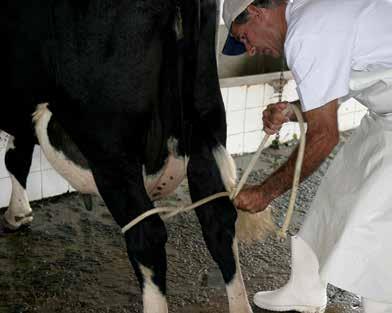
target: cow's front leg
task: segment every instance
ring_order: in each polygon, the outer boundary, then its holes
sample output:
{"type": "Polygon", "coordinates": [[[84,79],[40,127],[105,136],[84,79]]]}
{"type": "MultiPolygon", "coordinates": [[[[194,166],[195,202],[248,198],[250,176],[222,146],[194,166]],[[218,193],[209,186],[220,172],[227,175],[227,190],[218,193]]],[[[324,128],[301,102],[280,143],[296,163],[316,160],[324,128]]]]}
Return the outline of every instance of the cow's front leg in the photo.
{"type": "MultiPolygon", "coordinates": [[[[130,119],[120,113],[95,114],[91,113],[78,113],[78,123],[84,127],[75,127],[74,118],[75,114],[71,112],[58,115],[59,121],[88,161],[99,193],[119,226],[123,227],[136,217],[154,207],[146,192],[143,179],[142,166],[138,153],[142,150],[141,138],[144,138],[140,132],[143,128],[138,125],[140,118],[130,119]],[[95,125],[99,120],[100,128],[95,125]]],[[[135,270],[143,295],[144,313],[168,313],[166,297],[166,260],[165,245],[167,238],[165,226],[159,216],[151,216],[126,232],[125,237],[129,258],[135,270]]]]}
{"type": "Polygon", "coordinates": [[[157,219],[154,221],[149,221],[138,227],[145,228],[145,230],[137,230],[133,235],[131,230],[125,236],[127,244],[129,258],[133,266],[143,293],[143,313],[167,313],[168,309],[166,297],[166,254],[164,244],[164,242],[159,242],[162,238],[162,233],[163,227],[160,225],[161,221],[157,219]],[[139,248],[135,247],[135,241],[142,238],[138,238],[141,232],[146,232],[147,236],[150,236],[152,240],[156,242],[148,246],[138,244],[139,248]],[[139,231],[139,235],[135,233],[139,231]]]}
{"type": "Polygon", "coordinates": [[[27,195],[26,189],[27,177],[31,166],[34,143],[33,137],[29,132],[25,136],[21,135],[13,137],[11,136],[8,142],[5,158],[5,164],[8,171],[9,171],[12,184],[12,192],[8,209],[7,210],[4,215],[4,226],[9,229],[14,230],[18,229],[20,226],[31,223],[33,219],[32,209],[31,209],[27,195]]]}
{"type": "MultiPolygon", "coordinates": [[[[235,231],[236,211],[231,201],[227,198],[220,198],[201,207],[196,210],[197,215],[201,224],[203,235],[208,248],[213,258],[218,265],[222,273],[226,286],[229,304],[230,313],[251,313],[252,310],[249,304],[246,291],[244,285],[238,257],[238,249],[235,237],[235,231]]],[[[210,150],[206,147],[201,147],[201,152],[192,154],[188,166],[188,178],[191,195],[193,202],[215,193],[224,191],[224,187],[218,167],[210,150]]]]}

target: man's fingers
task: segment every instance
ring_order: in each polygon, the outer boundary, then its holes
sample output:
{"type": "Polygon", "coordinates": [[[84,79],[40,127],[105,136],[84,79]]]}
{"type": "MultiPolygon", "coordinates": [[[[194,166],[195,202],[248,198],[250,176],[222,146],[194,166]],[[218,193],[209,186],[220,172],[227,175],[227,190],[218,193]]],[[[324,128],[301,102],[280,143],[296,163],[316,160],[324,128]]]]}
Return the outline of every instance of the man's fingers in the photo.
{"type": "Polygon", "coordinates": [[[266,109],[263,112],[262,121],[263,119],[263,128],[266,133],[270,135],[277,133],[281,128],[284,123],[289,121],[289,117],[285,115],[283,111],[288,108],[288,103],[286,102],[279,102],[281,103],[276,103],[268,105],[266,109]]]}
{"type": "Polygon", "coordinates": [[[276,103],[273,103],[268,105],[267,108],[269,110],[275,110],[273,109],[281,111],[285,110],[288,106],[288,102],[280,102],[276,103]]]}
{"type": "Polygon", "coordinates": [[[285,115],[281,114],[279,115],[273,115],[270,120],[271,123],[275,125],[280,125],[286,122],[287,121],[287,117],[285,115]]]}
{"type": "Polygon", "coordinates": [[[272,135],[276,134],[279,130],[279,129],[277,130],[264,127],[263,130],[266,134],[271,135],[272,135]]]}
{"type": "Polygon", "coordinates": [[[260,210],[252,209],[247,209],[239,207],[237,207],[238,210],[252,214],[258,213],[259,211],[260,210]]]}
{"type": "Polygon", "coordinates": [[[269,129],[269,128],[264,127],[264,129],[263,129],[265,133],[269,135],[273,135],[277,133],[277,131],[269,129]]]}
{"type": "Polygon", "coordinates": [[[270,105],[263,111],[263,118],[273,120],[273,122],[283,122],[287,120],[287,116],[285,115],[283,111],[287,108],[287,104],[285,103],[280,103],[276,104],[270,105]]]}
{"type": "Polygon", "coordinates": [[[234,205],[238,210],[249,213],[253,214],[258,212],[257,209],[249,207],[249,203],[242,201],[241,201],[238,197],[234,199],[234,205]]]}
{"type": "Polygon", "coordinates": [[[277,103],[277,108],[281,110],[281,111],[285,111],[283,110],[287,109],[288,105],[288,102],[279,102],[281,103],[277,103]]]}
{"type": "Polygon", "coordinates": [[[282,125],[283,124],[274,124],[268,121],[264,121],[264,130],[267,134],[271,135],[277,132],[281,129],[282,125]]]}

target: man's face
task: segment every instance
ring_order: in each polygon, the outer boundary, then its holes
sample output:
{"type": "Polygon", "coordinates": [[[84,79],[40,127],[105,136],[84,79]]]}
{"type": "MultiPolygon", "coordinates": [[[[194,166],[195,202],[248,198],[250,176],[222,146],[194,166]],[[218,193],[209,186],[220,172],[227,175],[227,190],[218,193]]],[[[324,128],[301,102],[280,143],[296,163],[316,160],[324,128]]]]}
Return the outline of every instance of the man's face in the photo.
{"type": "Polygon", "coordinates": [[[245,24],[237,24],[233,22],[231,30],[231,33],[236,39],[244,44],[249,55],[251,56],[258,54],[272,55],[274,57],[278,57],[283,54],[284,38],[281,32],[280,21],[277,8],[273,9],[258,8],[252,5],[248,6],[249,18],[245,24]]]}

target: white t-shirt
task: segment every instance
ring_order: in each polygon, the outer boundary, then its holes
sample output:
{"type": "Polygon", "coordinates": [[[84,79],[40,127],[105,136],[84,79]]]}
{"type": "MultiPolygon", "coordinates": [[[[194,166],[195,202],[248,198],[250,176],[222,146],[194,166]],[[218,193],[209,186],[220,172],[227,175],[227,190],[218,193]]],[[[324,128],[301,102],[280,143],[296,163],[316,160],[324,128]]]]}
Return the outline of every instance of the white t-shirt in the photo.
{"type": "Polygon", "coordinates": [[[301,101],[303,111],[308,111],[320,107],[333,100],[348,95],[350,74],[352,70],[367,71],[382,68],[392,68],[392,0],[295,0],[287,4],[286,17],[288,27],[285,45],[285,52],[288,65],[292,72],[297,84],[297,91],[301,101]]]}

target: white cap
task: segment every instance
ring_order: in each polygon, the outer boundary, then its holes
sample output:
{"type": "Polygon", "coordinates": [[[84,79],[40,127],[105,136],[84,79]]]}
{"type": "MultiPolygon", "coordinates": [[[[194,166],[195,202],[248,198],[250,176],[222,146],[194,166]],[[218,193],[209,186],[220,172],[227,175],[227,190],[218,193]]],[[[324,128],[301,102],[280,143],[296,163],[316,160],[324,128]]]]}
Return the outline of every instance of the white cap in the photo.
{"type": "Polygon", "coordinates": [[[227,28],[229,32],[228,36],[222,51],[223,55],[229,55],[234,56],[242,54],[247,51],[244,45],[231,36],[230,31],[232,23],[254,0],[224,0],[223,11],[223,19],[227,28]]]}
{"type": "Polygon", "coordinates": [[[223,19],[228,30],[230,31],[231,25],[234,20],[255,0],[224,0],[223,9],[223,19]]]}

